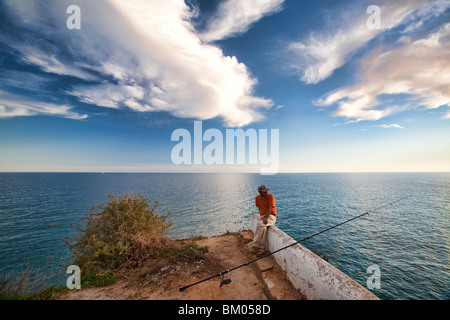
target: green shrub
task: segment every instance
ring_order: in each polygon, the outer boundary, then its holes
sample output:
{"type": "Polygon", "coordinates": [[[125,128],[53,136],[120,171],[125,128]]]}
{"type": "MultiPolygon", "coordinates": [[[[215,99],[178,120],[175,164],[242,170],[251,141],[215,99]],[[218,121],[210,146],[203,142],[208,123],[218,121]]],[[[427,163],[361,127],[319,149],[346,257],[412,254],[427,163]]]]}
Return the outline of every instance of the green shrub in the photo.
{"type": "Polygon", "coordinates": [[[115,276],[108,273],[102,274],[100,274],[96,272],[92,272],[88,274],[81,277],[81,282],[84,288],[85,287],[93,286],[96,287],[104,287],[109,285],[115,282],[116,281],[116,277],[115,276]]]}
{"type": "Polygon", "coordinates": [[[101,204],[93,207],[83,219],[88,220],[85,227],[75,227],[80,233],[76,235],[73,243],[66,242],[74,256],[74,264],[78,265],[84,274],[88,274],[120,268],[136,267],[148,259],[157,257],[164,253],[172,247],[172,242],[167,236],[167,231],[173,225],[168,220],[170,213],[163,215],[156,214],[159,203],[148,199],[141,195],[125,194],[117,197],[110,193],[108,195],[109,201],[105,201],[101,204]]]}

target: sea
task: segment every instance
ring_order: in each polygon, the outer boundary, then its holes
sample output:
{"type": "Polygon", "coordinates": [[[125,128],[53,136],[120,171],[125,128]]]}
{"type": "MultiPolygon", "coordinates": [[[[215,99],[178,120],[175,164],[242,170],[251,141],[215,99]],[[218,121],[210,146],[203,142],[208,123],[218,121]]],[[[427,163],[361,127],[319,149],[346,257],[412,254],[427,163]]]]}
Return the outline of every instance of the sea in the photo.
{"type": "Polygon", "coordinates": [[[92,207],[107,199],[109,191],[116,195],[128,193],[141,194],[151,200],[159,201],[158,214],[171,213],[170,219],[175,224],[170,231],[170,237],[177,238],[218,235],[250,228],[251,216],[258,212],[254,200],[259,185],[266,184],[275,197],[278,215],[276,225],[297,241],[366,212],[370,213],[312,238],[301,244],[322,257],[366,288],[374,264],[380,271],[377,287],[369,290],[383,300],[450,300],[450,173],[281,173],[269,176],[246,173],[0,173],[0,274],[14,274],[31,267],[41,276],[48,276],[53,285],[66,286],[67,267],[72,264],[68,248],[64,241],[72,239],[76,231],[75,226],[83,226],[83,217],[92,207]]]}

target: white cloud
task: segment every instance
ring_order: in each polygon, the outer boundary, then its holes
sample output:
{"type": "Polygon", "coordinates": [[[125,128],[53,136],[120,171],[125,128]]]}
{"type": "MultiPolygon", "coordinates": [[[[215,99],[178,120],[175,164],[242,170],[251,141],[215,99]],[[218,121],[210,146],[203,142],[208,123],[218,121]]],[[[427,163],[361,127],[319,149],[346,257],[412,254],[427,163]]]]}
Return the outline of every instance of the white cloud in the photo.
{"type": "Polygon", "coordinates": [[[0,118],[8,118],[20,116],[29,116],[42,114],[62,117],[72,119],[79,120],[87,118],[87,115],[78,113],[71,111],[72,107],[67,105],[60,105],[49,103],[45,103],[24,98],[20,96],[0,91],[0,118]]]}
{"type": "Polygon", "coordinates": [[[144,70],[150,70],[149,74],[145,71],[137,81],[146,90],[147,102],[153,109],[168,111],[178,117],[193,117],[201,119],[207,119],[219,116],[223,117],[229,125],[241,126],[261,118],[257,108],[266,108],[272,106],[272,101],[252,96],[252,91],[256,81],[250,75],[245,65],[238,62],[235,57],[224,56],[220,49],[211,45],[203,44],[187,19],[190,13],[183,1],[135,1],[129,2],[113,1],[115,7],[127,17],[128,21],[133,21],[132,27],[141,33],[141,42],[133,44],[140,57],[140,62],[144,70]]]}
{"type": "Polygon", "coordinates": [[[425,4],[418,9],[415,13],[408,18],[412,23],[407,23],[403,33],[408,34],[413,32],[419,29],[423,26],[424,21],[431,18],[435,18],[444,13],[446,9],[450,7],[450,0],[433,0],[435,1],[430,1],[425,4]]]}
{"type": "Polygon", "coordinates": [[[383,1],[384,5],[380,5],[381,29],[369,29],[367,26],[367,19],[371,16],[366,13],[367,6],[361,3],[353,9],[349,9],[344,12],[337,12],[333,13],[333,19],[323,31],[319,32],[311,33],[307,39],[302,41],[292,43],[288,45],[288,49],[294,56],[292,63],[288,67],[299,74],[302,81],[309,84],[315,84],[329,77],[334,71],[342,66],[350,60],[357,51],[386,29],[389,29],[400,24],[411,13],[421,7],[427,0],[401,0],[399,1],[383,1]]]}
{"type": "Polygon", "coordinates": [[[254,96],[253,90],[257,81],[251,75],[246,66],[234,57],[225,56],[220,48],[202,41],[189,20],[196,14],[181,0],[138,0],[122,1],[116,0],[104,1],[76,0],[82,10],[81,30],[69,30],[64,27],[54,29],[55,24],[65,25],[66,16],[61,14],[71,2],[52,0],[42,7],[37,6],[27,11],[25,2],[32,6],[32,1],[6,1],[18,21],[27,21],[21,26],[39,34],[29,38],[30,45],[26,46],[17,39],[9,39],[13,46],[21,52],[23,61],[36,65],[46,72],[77,77],[83,80],[105,79],[101,82],[78,85],[66,91],[83,102],[110,108],[127,107],[141,112],[158,110],[169,112],[175,116],[208,119],[221,116],[229,126],[241,126],[264,118],[264,110],[274,105],[270,99],[254,96]],[[56,46],[46,42],[49,37],[56,46]],[[36,48],[33,53],[29,47],[36,48]]]}
{"type": "Polygon", "coordinates": [[[35,74],[23,71],[11,70],[7,70],[7,72],[0,73],[0,82],[3,88],[5,87],[14,88],[18,88],[37,94],[41,89],[49,84],[49,79],[40,75],[35,74]]]}
{"type": "Polygon", "coordinates": [[[224,39],[247,31],[253,23],[258,21],[265,16],[281,11],[284,0],[228,0],[221,3],[215,16],[210,20],[206,31],[201,35],[201,39],[205,41],[212,41],[224,39]]]}
{"type": "Polygon", "coordinates": [[[334,115],[340,117],[344,117],[352,121],[377,120],[404,109],[422,107],[429,109],[434,109],[444,106],[450,106],[450,27],[450,23],[445,25],[438,31],[424,38],[413,41],[404,41],[397,47],[384,53],[378,48],[361,60],[360,67],[361,80],[355,85],[337,90],[326,94],[316,101],[315,104],[322,107],[337,104],[338,108],[334,115]],[[389,104],[386,108],[379,99],[379,95],[398,95],[405,94],[407,101],[404,105],[395,105],[389,104]]]}
{"type": "Polygon", "coordinates": [[[392,124],[386,125],[388,124],[382,124],[384,125],[380,125],[377,127],[388,128],[394,128],[399,129],[403,129],[405,128],[398,124],[392,124]]]}
{"type": "Polygon", "coordinates": [[[89,81],[96,80],[98,78],[88,72],[83,71],[81,67],[76,64],[72,65],[69,63],[61,63],[55,55],[46,53],[35,47],[32,47],[28,45],[18,45],[16,48],[23,53],[22,60],[27,63],[36,65],[40,67],[43,71],[60,75],[64,75],[71,76],[85,80],[89,81]]]}
{"type": "Polygon", "coordinates": [[[79,98],[79,100],[85,103],[92,104],[103,107],[118,109],[120,108],[120,103],[131,98],[125,91],[122,86],[120,86],[108,83],[103,84],[94,86],[79,86],[74,90],[67,93],[71,94],[79,98]]]}

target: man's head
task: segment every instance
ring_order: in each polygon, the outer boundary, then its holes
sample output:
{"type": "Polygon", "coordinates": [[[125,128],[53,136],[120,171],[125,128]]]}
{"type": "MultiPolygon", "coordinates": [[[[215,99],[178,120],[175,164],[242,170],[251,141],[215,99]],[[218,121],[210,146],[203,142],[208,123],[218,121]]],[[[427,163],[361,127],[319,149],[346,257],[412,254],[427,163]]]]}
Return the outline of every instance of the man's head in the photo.
{"type": "Polygon", "coordinates": [[[260,185],[258,188],[258,192],[259,192],[261,196],[265,197],[270,189],[265,185],[260,185]]]}

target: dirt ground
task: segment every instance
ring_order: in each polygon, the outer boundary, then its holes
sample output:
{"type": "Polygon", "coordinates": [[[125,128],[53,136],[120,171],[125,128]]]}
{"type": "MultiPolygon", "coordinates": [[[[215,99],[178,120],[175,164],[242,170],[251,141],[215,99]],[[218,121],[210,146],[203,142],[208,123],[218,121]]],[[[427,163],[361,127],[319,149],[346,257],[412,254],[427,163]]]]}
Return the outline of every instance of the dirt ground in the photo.
{"type": "Polygon", "coordinates": [[[220,276],[179,292],[180,288],[249,261],[255,258],[249,251],[253,235],[250,231],[246,230],[239,233],[231,233],[215,237],[204,238],[196,241],[199,247],[207,247],[208,251],[202,260],[191,263],[186,262],[163,266],[157,273],[150,273],[145,268],[132,276],[126,277],[109,286],[100,288],[88,288],[72,291],[60,298],[66,300],[169,300],[265,300],[269,299],[290,300],[302,299],[302,295],[290,283],[281,269],[271,257],[267,257],[254,263],[232,271],[223,277],[231,279],[231,283],[220,287],[220,276]]]}

